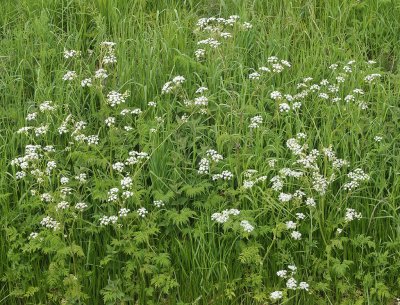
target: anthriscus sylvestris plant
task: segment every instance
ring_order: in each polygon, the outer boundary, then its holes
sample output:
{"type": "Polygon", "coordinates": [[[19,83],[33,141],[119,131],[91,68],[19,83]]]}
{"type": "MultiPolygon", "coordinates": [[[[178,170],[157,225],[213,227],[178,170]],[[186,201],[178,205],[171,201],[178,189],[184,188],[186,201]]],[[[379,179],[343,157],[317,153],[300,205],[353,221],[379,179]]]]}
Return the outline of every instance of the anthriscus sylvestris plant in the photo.
{"type": "Polygon", "coordinates": [[[6,158],[4,190],[10,207],[2,227],[6,248],[1,258],[7,262],[1,274],[0,303],[17,304],[370,304],[387,304],[399,296],[399,241],[394,229],[398,210],[387,202],[393,198],[384,181],[393,179],[393,171],[383,163],[392,139],[384,126],[368,129],[375,119],[383,125],[393,113],[380,99],[395,86],[379,63],[367,58],[347,59],[307,69],[290,47],[285,51],[259,35],[263,21],[248,22],[247,14],[205,17],[185,27],[176,19],[177,34],[164,27],[169,10],[156,12],[154,23],[137,34],[135,28],[150,21],[143,16],[123,28],[113,27],[116,12],[107,10],[107,22],[100,17],[93,21],[93,32],[79,43],[71,38],[58,41],[63,46],[51,56],[59,61],[51,69],[52,83],[37,83],[37,93],[13,128],[12,142],[15,147],[6,158]],[[161,48],[165,57],[153,69],[140,71],[149,79],[141,81],[129,66],[137,64],[161,48]],[[132,59],[130,35],[144,35],[141,46],[147,55],[136,48],[132,59]],[[107,26],[116,34],[104,39],[107,26]]]}

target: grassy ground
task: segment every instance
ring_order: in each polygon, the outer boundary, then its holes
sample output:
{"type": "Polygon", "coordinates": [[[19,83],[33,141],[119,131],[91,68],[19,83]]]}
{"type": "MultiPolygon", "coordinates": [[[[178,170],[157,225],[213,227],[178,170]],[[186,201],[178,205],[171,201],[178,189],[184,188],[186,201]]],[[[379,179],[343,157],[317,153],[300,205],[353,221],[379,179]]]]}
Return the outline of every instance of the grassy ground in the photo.
{"type": "Polygon", "coordinates": [[[400,2],[393,0],[338,1],[330,0],[228,0],[224,1],[64,0],[2,0],[0,15],[0,145],[0,201],[0,304],[395,304],[400,294],[400,161],[399,137],[400,123],[400,2]],[[228,17],[232,15],[240,16],[233,26],[218,24],[215,32],[200,31],[197,24],[200,17],[228,17]],[[109,91],[130,92],[124,102],[112,108],[108,96],[109,91]],[[281,73],[258,70],[262,65],[273,70],[270,56],[277,56],[284,69],[281,73]],[[130,153],[136,160],[119,172],[115,163],[126,160],[131,151],[146,152],[148,156],[130,153]],[[211,37],[218,39],[220,47],[199,46],[197,42],[211,37]],[[103,67],[109,76],[104,80],[94,79],[93,74],[103,67]],[[66,60],[64,50],[77,50],[81,55],[66,60]],[[56,110],[45,111],[38,106],[49,100],[56,110]],[[118,62],[106,65],[102,60],[111,53],[118,62]],[[197,61],[195,53],[198,48],[206,49],[205,57],[197,61]],[[207,105],[188,105],[203,95],[207,105]],[[216,214],[228,209],[238,209],[239,215],[216,214]],[[92,87],[81,87],[83,78],[92,78],[92,87]],[[71,81],[62,80],[67,71],[76,71],[71,81]],[[167,81],[172,81],[170,94],[161,91],[167,81]],[[198,171],[200,162],[210,164],[203,174],[198,171]],[[142,110],[124,115],[119,114],[124,108],[142,110]],[[111,188],[118,188],[117,199],[110,199],[111,188]],[[90,135],[98,135],[98,144],[90,145],[90,135]],[[186,80],[181,84],[171,80],[180,74],[186,80]],[[116,42],[115,47],[100,46],[103,41],[116,42]],[[218,163],[216,153],[206,153],[211,148],[224,157],[218,163]],[[350,175],[358,167],[367,175],[350,175]],[[221,179],[223,171],[229,171],[233,178],[221,179]],[[209,89],[203,93],[194,93],[201,85],[209,89]],[[220,31],[231,33],[232,37],[220,38],[220,31]],[[26,150],[26,145],[41,145],[33,151],[26,150]],[[249,127],[256,116],[261,116],[256,126],[249,127]],[[86,173],[86,183],[74,178],[86,173]],[[380,74],[369,83],[365,76],[380,74]],[[281,110],[284,102],[291,108],[288,112],[281,110]],[[110,117],[116,118],[110,126],[104,121],[110,117]],[[119,216],[122,208],[129,209],[126,216],[119,216]],[[340,169],[334,166],[344,160],[348,161],[340,169]],[[86,121],[86,128],[77,128],[80,121],[86,121]],[[31,113],[36,113],[35,120],[26,120],[31,113]],[[320,156],[307,154],[317,148],[320,156]],[[332,145],[335,157],[325,149],[332,145]],[[69,207],[62,210],[60,202],[68,203],[69,207]],[[105,217],[118,216],[116,223],[105,217]],[[270,96],[277,90],[283,97],[270,96]],[[87,204],[80,211],[78,202],[87,204]],[[315,199],[315,208],[307,198],[315,199]]]}

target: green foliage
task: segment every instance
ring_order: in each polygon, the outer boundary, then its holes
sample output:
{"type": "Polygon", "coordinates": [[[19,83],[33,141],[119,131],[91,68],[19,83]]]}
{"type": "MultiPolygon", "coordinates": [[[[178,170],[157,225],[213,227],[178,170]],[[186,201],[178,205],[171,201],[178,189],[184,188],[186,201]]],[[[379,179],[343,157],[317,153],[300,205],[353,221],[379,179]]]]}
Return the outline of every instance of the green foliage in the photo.
{"type": "Polygon", "coordinates": [[[163,1],[83,0],[5,1],[1,2],[0,27],[0,176],[0,304],[118,304],[122,305],[167,304],[193,305],[270,304],[393,304],[400,295],[400,218],[399,213],[400,173],[400,45],[398,41],[400,8],[398,1],[388,0],[341,1],[265,0],[167,0],[163,1]],[[195,24],[202,17],[228,18],[232,15],[241,17],[233,25],[219,24],[216,31],[200,31],[195,24]],[[309,168],[299,162],[300,157],[312,159],[313,155],[293,154],[287,144],[287,139],[296,139],[306,154],[318,149],[319,155],[309,168]],[[345,190],[349,172],[357,168],[363,169],[370,179],[359,181],[357,189],[345,190]],[[261,73],[260,67],[272,67],[270,55],[290,61],[281,73],[261,73]],[[162,93],[163,85],[180,74],[186,79],[169,94],[162,93]],[[27,155],[27,145],[41,145],[23,166],[17,167],[12,160],[27,155]],[[111,91],[131,93],[118,105],[111,107],[107,96],[111,91]],[[336,157],[348,161],[348,165],[336,169],[329,154],[323,151],[331,145],[336,157]],[[222,43],[217,49],[197,42],[210,37],[222,43]],[[327,186],[323,193],[316,191],[316,172],[327,186]],[[45,101],[52,101],[53,111],[42,111],[39,106],[45,101]],[[64,50],[78,50],[81,56],[64,58],[64,50]],[[70,81],[62,80],[67,71],[75,71],[78,77],[70,81]],[[273,177],[280,177],[284,186],[278,190],[273,187],[273,177]],[[93,77],[100,68],[106,69],[108,76],[103,79],[93,77]],[[202,95],[207,98],[207,106],[192,105],[202,95]],[[256,129],[250,126],[255,116],[261,116],[263,120],[256,129]],[[114,54],[117,61],[112,64],[104,63],[104,56],[114,54]],[[362,216],[347,220],[348,207],[362,216]],[[300,172],[299,178],[281,173],[287,169],[300,172]],[[292,95],[275,99],[270,96],[273,91],[292,95]],[[282,300],[272,300],[273,291],[282,291],[282,300]],[[91,78],[92,87],[81,87],[81,80],[91,78]],[[298,289],[287,288],[287,281],[293,277],[298,289]],[[365,82],[365,76],[381,74],[374,82],[365,82]],[[201,173],[199,165],[204,157],[209,167],[201,173]],[[105,41],[117,42],[112,52],[104,45],[105,41]],[[290,104],[290,112],[279,110],[283,102],[290,104]],[[194,54],[200,47],[206,51],[198,60],[194,54]],[[304,204],[307,197],[315,198],[315,206],[304,204]],[[253,72],[260,73],[259,80],[249,79],[253,72]],[[17,180],[17,172],[25,171],[26,177],[17,180]],[[289,201],[281,200],[281,193],[292,196],[289,201]],[[294,112],[294,101],[301,101],[301,107],[294,112]],[[221,32],[231,33],[233,37],[221,38],[221,32]],[[209,88],[203,93],[194,93],[202,86],[209,88]],[[304,98],[298,98],[304,87],[308,92],[304,98]],[[354,101],[345,101],[348,95],[356,96],[354,101]],[[300,288],[300,282],[306,282],[310,288],[300,288]],[[32,127],[27,131],[17,132],[23,126],[32,127]],[[288,272],[286,276],[277,276],[279,270],[288,272]],[[52,171],[48,166],[53,160],[56,165],[52,171]],[[115,118],[115,123],[105,123],[111,117],[115,118]],[[232,177],[218,176],[230,172],[232,177]],[[35,119],[26,119],[35,112],[35,119]],[[328,67],[338,63],[336,70],[328,67]],[[305,132],[306,139],[297,136],[305,132]]]}

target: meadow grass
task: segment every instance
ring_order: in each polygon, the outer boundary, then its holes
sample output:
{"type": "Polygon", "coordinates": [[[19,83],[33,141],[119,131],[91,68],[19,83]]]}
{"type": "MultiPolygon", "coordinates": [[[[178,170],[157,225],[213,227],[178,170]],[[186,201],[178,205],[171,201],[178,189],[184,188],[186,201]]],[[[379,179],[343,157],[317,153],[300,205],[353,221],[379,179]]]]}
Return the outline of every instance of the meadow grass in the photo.
{"type": "Polygon", "coordinates": [[[0,124],[1,136],[0,215],[0,304],[349,304],[396,304],[400,294],[400,147],[400,17],[400,2],[395,0],[336,1],[332,0],[165,0],[161,1],[129,0],[2,0],[0,15],[0,124]],[[216,48],[197,42],[214,37],[222,44],[216,48]],[[200,18],[221,17],[225,21],[207,20],[208,29],[197,25],[200,18]],[[107,79],[93,77],[100,67],[106,69],[107,79]],[[65,50],[77,50],[79,54],[65,59],[65,50]],[[196,59],[195,51],[203,47],[206,56],[196,59]],[[89,77],[93,86],[84,88],[80,82],[89,77]],[[114,55],[117,63],[106,64],[104,58],[114,55]],[[226,39],[219,37],[221,31],[232,34],[226,39]],[[209,88],[203,93],[194,93],[200,87],[209,88]],[[277,63],[284,71],[273,72],[277,63]],[[111,91],[118,105],[112,106],[111,91]],[[26,118],[36,112],[34,120],[26,118]]]}

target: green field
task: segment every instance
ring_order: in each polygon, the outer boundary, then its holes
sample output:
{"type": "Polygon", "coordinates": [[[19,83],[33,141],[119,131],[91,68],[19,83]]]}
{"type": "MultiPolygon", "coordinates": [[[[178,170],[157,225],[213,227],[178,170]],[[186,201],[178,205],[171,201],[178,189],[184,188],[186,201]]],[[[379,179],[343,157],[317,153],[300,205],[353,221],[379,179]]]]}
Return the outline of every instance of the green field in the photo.
{"type": "Polygon", "coordinates": [[[400,1],[394,0],[0,0],[0,157],[0,304],[11,305],[89,304],[240,305],[294,304],[325,305],[400,304],[400,1]]]}

